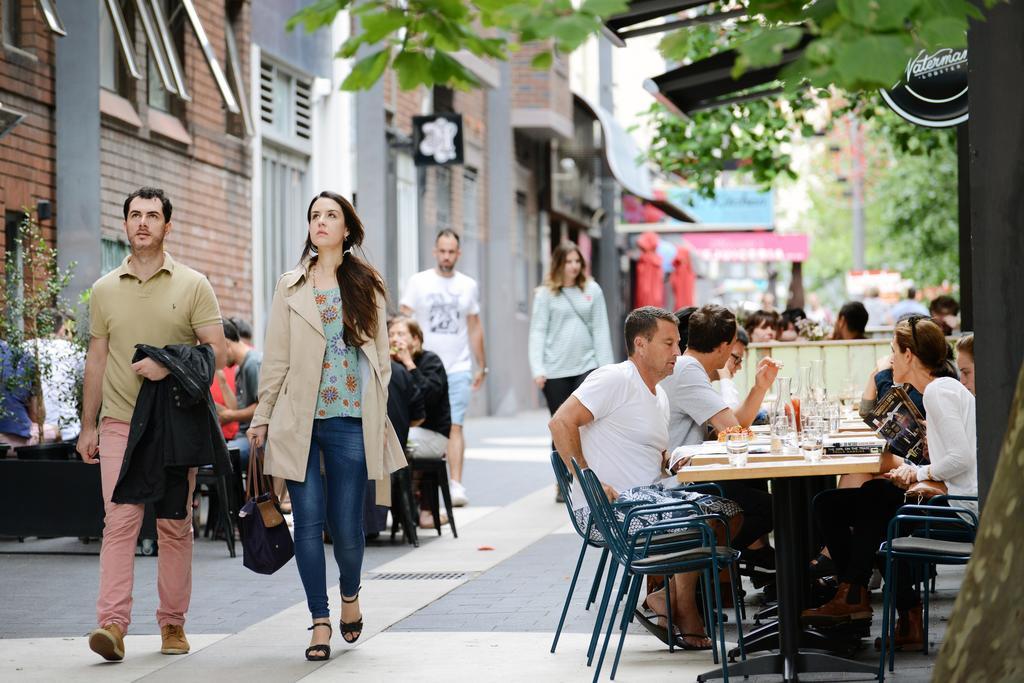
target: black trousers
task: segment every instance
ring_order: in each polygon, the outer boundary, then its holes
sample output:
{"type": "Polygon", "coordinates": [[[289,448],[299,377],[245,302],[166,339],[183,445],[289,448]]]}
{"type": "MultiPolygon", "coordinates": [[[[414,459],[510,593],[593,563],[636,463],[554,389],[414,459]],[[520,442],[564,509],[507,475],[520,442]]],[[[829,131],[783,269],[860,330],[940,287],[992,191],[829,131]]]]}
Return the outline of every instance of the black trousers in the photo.
{"type": "MultiPolygon", "coordinates": [[[[560,378],[548,378],[542,390],[548,406],[550,415],[553,415],[558,409],[583,382],[586,378],[593,370],[589,370],[579,375],[560,378]]],[[[553,440],[551,444],[552,451],[556,450],[553,440]]]]}
{"type": "MultiPolygon", "coordinates": [[[[905,491],[883,479],[872,479],[855,489],[835,489],[823,492],[815,498],[814,511],[821,528],[825,543],[836,566],[839,581],[867,587],[873,569],[878,561],[877,553],[881,544],[886,540],[889,522],[905,501],[905,491]]],[[[898,562],[894,595],[898,609],[906,609],[917,605],[921,599],[914,589],[909,562],[898,562]]]]}
{"type": "Polygon", "coordinates": [[[592,371],[591,369],[579,375],[560,378],[548,378],[542,390],[548,406],[550,414],[553,415],[557,410],[583,382],[592,371]]]}
{"type": "Polygon", "coordinates": [[[767,489],[765,480],[728,480],[717,482],[722,488],[724,497],[736,502],[743,509],[743,524],[738,534],[732,540],[733,548],[743,550],[762,536],[770,532],[773,528],[772,505],[772,498],[767,489]]]}

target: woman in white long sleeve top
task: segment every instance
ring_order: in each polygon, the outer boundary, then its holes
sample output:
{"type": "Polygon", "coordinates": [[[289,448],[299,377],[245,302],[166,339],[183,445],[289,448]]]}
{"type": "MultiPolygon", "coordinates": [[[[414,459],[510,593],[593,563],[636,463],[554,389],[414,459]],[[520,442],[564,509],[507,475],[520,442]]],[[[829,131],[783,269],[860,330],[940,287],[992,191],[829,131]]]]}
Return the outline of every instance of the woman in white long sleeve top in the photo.
{"type": "MultiPolygon", "coordinates": [[[[955,378],[947,363],[950,351],[940,327],[925,316],[915,316],[897,324],[892,342],[894,383],[910,384],[922,393],[927,416],[928,463],[904,462],[881,478],[873,479],[856,489],[837,489],[822,494],[816,499],[815,512],[837,569],[840,588],[833,600],[820,607],[803,611],[804,623],[818,627],[871,619],[872,612],[867,587],[879,544],[885,540],[889,521],[904,502],[905,489],[917,482],[929,479],[945,482],[950,494],[975,496],[977,491],[975,408],[974,397],[955,378]]],[[[922,613],[918,594],[911,586],[909,568],[899,567],[894,594],[899,617],[895,645],[898,649],[919,649],[923,643],[922,613]]],[[[976,503],[957,503],[976,510],[976,503]]]]}

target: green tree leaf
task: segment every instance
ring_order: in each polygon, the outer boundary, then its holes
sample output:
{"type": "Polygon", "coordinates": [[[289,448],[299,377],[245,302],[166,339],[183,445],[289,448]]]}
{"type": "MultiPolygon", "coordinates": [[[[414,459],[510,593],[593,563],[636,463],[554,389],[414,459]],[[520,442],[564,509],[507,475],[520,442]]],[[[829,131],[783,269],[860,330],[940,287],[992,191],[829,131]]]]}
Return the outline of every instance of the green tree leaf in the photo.
{"type": "Polygon", "coordinates": [[[549,50],[538,54],[531,60],[531,65],[534,69],[543,70],[547,70],[552,66],[553,60],[553,55],[549,50]]]}
{"type": "Polygon", "coordinates": [[[623,12],[629,7],[628,3],[624,0],[585,0],[581,6],[579,11],[604,18],[607,18],[615,14],[623,12]]]}
{"type": "Polygon", "coordinates": [[[898,80],[907,62],[914,54],[913,44],[909,36],[901,35],[868,35],[837,45],[835,53],[835,67],[838,74],[845,82],[864,88],[875,88],[888,87],[898,80]]]}
{"type": "Polygon", "coordinates": [[[431,60],[423,53],[419,51],[406,50],[399,53],[391,63],[397,74],[400,88],[404,90],[412,90],[421,85],[432,85],[431,70],[431,60]]]}
{"type": "Polygon", "coordinates": [[[925,22],[920,28],[918,34],[925,45],[931,49],[935,49],[943,47],[954,48],[967,47],[967,23],[956,18],[948,17],[941,17],[925,22]]]}
{"type": "Polygon", "coordinates": [[[381,76],[387,67],[390,60],[391,52],[390,48],[385,48],[366,57],[356,62],[351,71],[341,85],[342,90],[352,91],[371,88],[381,76]]]}
{"type": "Polygon", "coordinates": [[[770,29],[762,31],[753,35],[736,46],[739,54],[732,71],[733,78],[737,78],[749,69],[777,64],[780,60],[784,51],[792,48],[798,44],[803,35],[802,29],[795,27],[783,27],[785,28],[770,29]]]}

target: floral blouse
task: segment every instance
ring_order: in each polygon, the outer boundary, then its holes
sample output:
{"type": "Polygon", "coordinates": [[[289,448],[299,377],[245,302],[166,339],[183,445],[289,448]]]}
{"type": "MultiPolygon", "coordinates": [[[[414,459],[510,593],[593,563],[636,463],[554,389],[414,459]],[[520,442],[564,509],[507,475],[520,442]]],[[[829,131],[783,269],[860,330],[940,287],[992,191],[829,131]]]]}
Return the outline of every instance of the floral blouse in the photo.
{"type": "Polygon", "coordinates": [[[319,419],[338,417],[361,417],[361,391],[358,364],[358,349],[345,345],[342,315],[342,303],[339,288],[323,290],[314,288],[314,294],[327,342],[314,418],[319,419]]]}

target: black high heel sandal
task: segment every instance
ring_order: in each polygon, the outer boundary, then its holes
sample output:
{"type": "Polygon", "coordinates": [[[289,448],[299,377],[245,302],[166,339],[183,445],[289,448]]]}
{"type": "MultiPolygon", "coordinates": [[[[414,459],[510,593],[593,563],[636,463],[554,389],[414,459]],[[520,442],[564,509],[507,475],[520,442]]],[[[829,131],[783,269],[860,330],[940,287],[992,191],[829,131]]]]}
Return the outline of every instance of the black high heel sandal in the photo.
{"type": "MultiPolygon", "coordinates": [[[[331,653],[331,648],[329,644],[318,644],[310,646],[306,649],[305,654],[307,660],[316,662],[329,660],[331,653]]],[[[311,631],[317,627],[327,627],[333,636],[333,628],[331,624],[326,622],[315,622],[307,630],[311,631]]]]}
{"type": "MultiPolygon", "coordinates": [[[[354,644],[359,638],[363,629],[363,621],[362,614],[357,621],[349,623],[342,621],[339,622],[340,630],[342,636],[346,643],[350,644],[354,644]],[[350,639],[347,637],[353,634],[356,634],[350,639]]],[[[341,598],[343,603],[350,604],[355,603],[359,598],[361,587],[351,599],[346,599],[344,595],[341,598]]]]}

